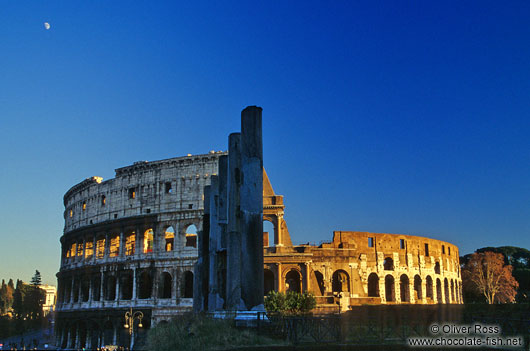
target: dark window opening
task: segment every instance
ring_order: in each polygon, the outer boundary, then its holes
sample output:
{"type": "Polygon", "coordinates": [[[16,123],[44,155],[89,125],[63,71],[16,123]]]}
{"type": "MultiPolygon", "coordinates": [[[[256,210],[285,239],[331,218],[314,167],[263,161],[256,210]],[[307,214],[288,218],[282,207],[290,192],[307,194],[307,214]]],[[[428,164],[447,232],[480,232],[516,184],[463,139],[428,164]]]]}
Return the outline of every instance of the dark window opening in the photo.
{"type": "Polygon", "coordinates": [[[405,249],[405,241],[404,239],[400,239],[400,249],[405,249]]]}
{"type": "Polygon", "coordinates": [[[136,189],[134,188],[130,188],[128,191],[129,200],[130,199],[135,199],[136,197],[136,189]]]}
{"type": "Polygon", "coordinates": [[[429,256],[429,247],[427,243],[426,243],[424,247],[425,247],[425,256],[429,256]]]}
{"type": "Polygon", "coordinates": [[[165,185],[165,193],[169,194],[172,193],[172,186],[171,182],[166,182],[165,185]]]}
{"type": "Polygon", "coordinates": [[[115,220],[118,216],[118,214],[114,214],[114,215],[115,220]]]}
{"type": "Polygon", "coordinates": [[[105,206],[106,204],[106,197],[103,195],[101,198],[101,206],[105,206]]]}
{"type": "Polygon", "coordinates": [[[451,251],[449,246],[448,249],[448,255],[451,255],[451,251]]]}
{"type": "Polygon", "coordinates": [[[188,209],[192,209],[193,208],[193,204],[189,204],[188,207],[188,209]]]}
{"type": "Polygon", "coordinates": [[[446,246],[442,245],[442,254],[445,254],[445,247],[446,246]]]}
{"type": "Polygon", "coordinates": [[[368,240],[368,247],[374,247],[374,239],[373,237],[369,237],[368,240]]]}

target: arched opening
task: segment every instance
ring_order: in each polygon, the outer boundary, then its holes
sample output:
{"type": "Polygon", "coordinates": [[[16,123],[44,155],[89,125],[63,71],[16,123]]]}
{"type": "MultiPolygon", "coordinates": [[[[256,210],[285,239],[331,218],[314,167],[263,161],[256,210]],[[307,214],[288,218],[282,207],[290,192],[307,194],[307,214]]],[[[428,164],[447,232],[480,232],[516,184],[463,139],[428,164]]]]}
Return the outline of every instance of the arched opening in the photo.
{"type": "Polygon", "coordinates": [[[96,245],[96,258],[98,259],[102,259],[104,258],[105,250],[105,237],[101,236],[97,238],[96,245]]]}
{"type": "Polygon", "coordinates": [[[171,275],[167,272],[163,272],[160,277],[159,290],[159,297],[162,298],[171,298],[172,292],[172,279],[171,275]]]}
{"type": "Polygon", "coordinates": [[[103,330],[103,345],[113,345],[114,339],[113,341],[114,335],[114,329],[113,325],[111,321],[107,321],[104,323],[103,330]]]}
{"type": "Polygon", "coordinates": [[[422,280],[420,276],[419,275],[415,275],[414,278],[414,293],[415,301],[417,302],[423,299],[422,284],[422,280]]]}
{"type": "Polygon", "coordinates": [[[286,291],[292,291],[300,293],[301,291],[301,277],[300,273],[296,270],[292,269],[286,274],[285,279],[285,283],[286,291]]]}
{"type": "Polygon", "coordinates": [[[139,299],[146,299],[151,298],[152,294],[152,278],[148,271],[144,271],[140,273],[139,278],[139,299]]]}
{"type": "Polygon", "coordinates": [[[116,257],[119,255],[120,245],[120,238],[119,234],[115,234],[111,236],[109,243],[109,256],[112,257],[116,257]]]}
{"type": "Polygon", "coordinates": [[[273,223],[268,220],[264,220],[263,223],[263,245],[264,247],[275,246],[274,243],[274,227],[273,223]]]}
{"type": "Polygon", "coordinates": [[[317,282],[319,290],[321,296],[324,296],[325,294],[325,289],[324,278],[322,273],[318,271],[314,271],[314,272],[317,282]]]}
{"type": "Polygon", "coordinates": [[[454,283],[454,282],[455,281],[451,280],[451,287],[450,285],[451,293],[451,303],[454,303],[455,301],[454,283]]]}
{"type": "Polygon", "coordinates": [[[264,269],[264,295],[266,296],[270,291],[274,291],[275,290],[274,287],[275,286],[274,281],[274,274],[271,270],[267,269],[264,269]]]}
{"type": "Polygon", "coordinates": [[[393,276],[389,274],[390,275],[386,275],[385,280],[385,297],[387,302],[394,302],[395,300],[395,281],[393,276]]]}
{"type": "Polygon", "coordinates": [[[85,246],[85,259],[88,259],[86,260],[93,258],[94,252],[94,239],[93,237],[89,237],[86,239],[85,246]]]}
{"type": "Polygon", "coordinates": [[[101,289],[101,279],[99,274],[93,278],[92,285],[92,297],[93,301],[100,301],[101,289]]]}
{"type": "Polygon", "coordinates": [[[349,275],[343,270],[338,270],[333,273],[332,278],[332,291],[335,292],[349,292],[350,290],[350,282],[349,275]]]}
{"type": "Polygon", "coordinates": [[[446,304],[450,303],[449,300],[450,296],[449,295],[449,286],[447,278],[445,278],[444,281],[444,290],[445,302],[446,304]]]}
{"type": "Polygon", "coordinates": [[[168,252],[172,251],[174,248],[175,236],[175,232],[172,226],[169,226],[165,231],[165,251],[168,252]]]}
{"type": "Polygon", "coordinates": [[[115,300],[116,296],[116,278],[112,275],[107,275],[105,285],[105,300],[109,301],[115,300]]]}
{"type": "Polygon", "coordinates": [[[71,348],[74,348],[76,343],[76,336],[77,326],[74,324],[72,324],[70,328],[70,339],[68,343],[71,348]]]}
{"type": "Polygon", "coordinates": [[[79,288],[80,282],[78,278],[74,278],[73,291],[73,302],[78,302],[79,300],[79,288]]]}
{"type": "Polygon", "coordinates": [[[440,268],[440,264],[439,262],[435,262],[435,266],[434,268],[435,274],[440,274],[441,270],[440,268]]]}
{"type": "Polygon", "coordinates": [[[133,272],[129,271],[127,272],[122,273],[121,278],[120,284],[121,294],[121,299],[124,300],[130,300],[132,299],[133,287],[133,272]]]}
{"type": "Polygon", "coordinates": [[[63,302],[69,303],[71,298],[71,278],[65,278],[64,281],[64,295],[63,302]]]}
{"type": "Polygon", "coordinates": [[[434,300],[433,291],[433,281],[431,277],[427,275],[426,280],[426,297],[432,300],[434,300]]]}
{"type": "Polygon", "coordinates": [[[394,263],[392,258],[388,257],[384,259],[384,270],[394,271],[394,263]]]}
{"type": "Polygon", "coordinates": [[[80,349],[84,349],[86,347],[87,331],[87,327],[85,323],[81,322],[78,325],[79,340],[78,344],[80,349]]]}
{"type": "Polygon", "coordinates": [[[187,270],[184,274],[184,283],[182,289],[182,296],[185,298],[193,298],[193,273],[187,270]]]}
{"type": "Polygon", "coordinates": [[[136,233],[133,231],[129,231],[128,233],[127,231],[125,242],[125,255],[129,256],[135,254],[135,249],[136,233]]]}
{"type": "Polygon", "coordinates": [[[442,291],[441,282],[439,278],[436,279],[436,283],[437,301],[438,303],[442,303],[442,291]]]}
{"type": "Polygon", "coordinates": [[[143,252],[146,253],[152,253],[153,251],[153,238],[154,236],[153,229],[149,228],[144,232],[143,247],[143,252]]]}
{"type": "Polygon", "coordinates": [[[197,229],[195,225],[191,223],[186,229],[185,233],[186,243],[185,247],[197,247],[197,229]]]}
{"type": "Polygon", "coordinates": [[[87,302],[89,299],[89,280],[85,277],[83,277],[81,281],[81,299],[83,302],[87,302]]]}
{"type": "Polygon", "coordinates": [[[409,279],[407,275],[403,274],[400,278],[400,296],[401,302],[410,302],[410,284],[409,279]]]}
{"type": "Polygon", "coordinates": [[[379,278],[377,274],[375,273],[371,273],[368,278],[368,296],[371,297],[379,297],[379,278]]]}

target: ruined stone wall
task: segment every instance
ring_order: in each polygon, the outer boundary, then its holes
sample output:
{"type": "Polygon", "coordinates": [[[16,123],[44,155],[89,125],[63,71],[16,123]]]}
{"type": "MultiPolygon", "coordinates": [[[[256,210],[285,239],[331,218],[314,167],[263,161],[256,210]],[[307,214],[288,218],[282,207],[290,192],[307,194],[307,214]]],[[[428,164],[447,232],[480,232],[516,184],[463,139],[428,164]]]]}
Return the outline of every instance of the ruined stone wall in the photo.
{"type": "Polygon", "coordinates": [[[455,245],[442,241],[416,236],[393,234],[335,231],[333,237],[333,241],[316,246],[306,245],[290,247],[265,247],[265,285],[280,291],[296,290],[312,292],[320,305],[339,305],[343,310],[352,305],[361,304],[430,303],[462,303],[462,288],[458,249],[455,245]]]}
{"type": "Polygon", "coordinates": [[[181,157],[151,162],[137,162],[130,166],[117,169],[115,178],[104,181],[99,177],[92,177],[72,187],[64,196],[65,222],[64,233],[60,239],[62,247],[61,266],[57,275],[58,287],[56,337],[58,346],[82,348],[114,344],[128,345],[127,335],[123,335],[123,314],[130,308],[145,312],[143,324],[147,329],[150,324],[169,319],[174,315],[191,309],[193,292],[193,266],[197,259],[197,234],[189,233],[188,227],[195,225],[198,234],[202,230],[203,202],[203,190],[217,170],[219,157],[227,154],[222,152],[213,152],[203,155],[181,157]]]}

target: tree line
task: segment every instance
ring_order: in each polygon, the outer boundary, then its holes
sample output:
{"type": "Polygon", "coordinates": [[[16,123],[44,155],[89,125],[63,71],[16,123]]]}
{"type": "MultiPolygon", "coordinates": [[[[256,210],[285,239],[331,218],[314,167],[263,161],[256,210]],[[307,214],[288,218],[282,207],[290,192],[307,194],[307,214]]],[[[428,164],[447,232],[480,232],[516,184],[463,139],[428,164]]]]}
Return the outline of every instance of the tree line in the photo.
{"type": "Polygon", "coordinates": [[[40,288],[42,281],[40,272],[36,270],[35,274],[32,278],[30,284],[27,284],[22,281],[17,279],[16,285],[14,284],[13,279],[9,279],[7,285],[3,279],[0,289],[0,338],[9,337],[9,336],[19,334],[31,329],[36,329],[42,327],[45,322],[43,307],[46,295],[44,290],[40,288]]]}

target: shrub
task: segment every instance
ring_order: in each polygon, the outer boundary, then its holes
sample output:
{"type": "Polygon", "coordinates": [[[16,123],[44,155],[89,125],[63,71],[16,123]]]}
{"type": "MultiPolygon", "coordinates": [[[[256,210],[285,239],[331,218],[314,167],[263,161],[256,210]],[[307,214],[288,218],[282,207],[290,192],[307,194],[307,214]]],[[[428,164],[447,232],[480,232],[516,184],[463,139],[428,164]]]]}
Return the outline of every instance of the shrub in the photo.
{"type": "Polygon", "coordinates": [[[264,303],[266,310],[270,313],[293,314],[305,314],[316,307],[316,299],[311,293],[307,292],[301,293],[290,291],[286,294],[279,292],[271,291],[267,296],[264,303]]]}

